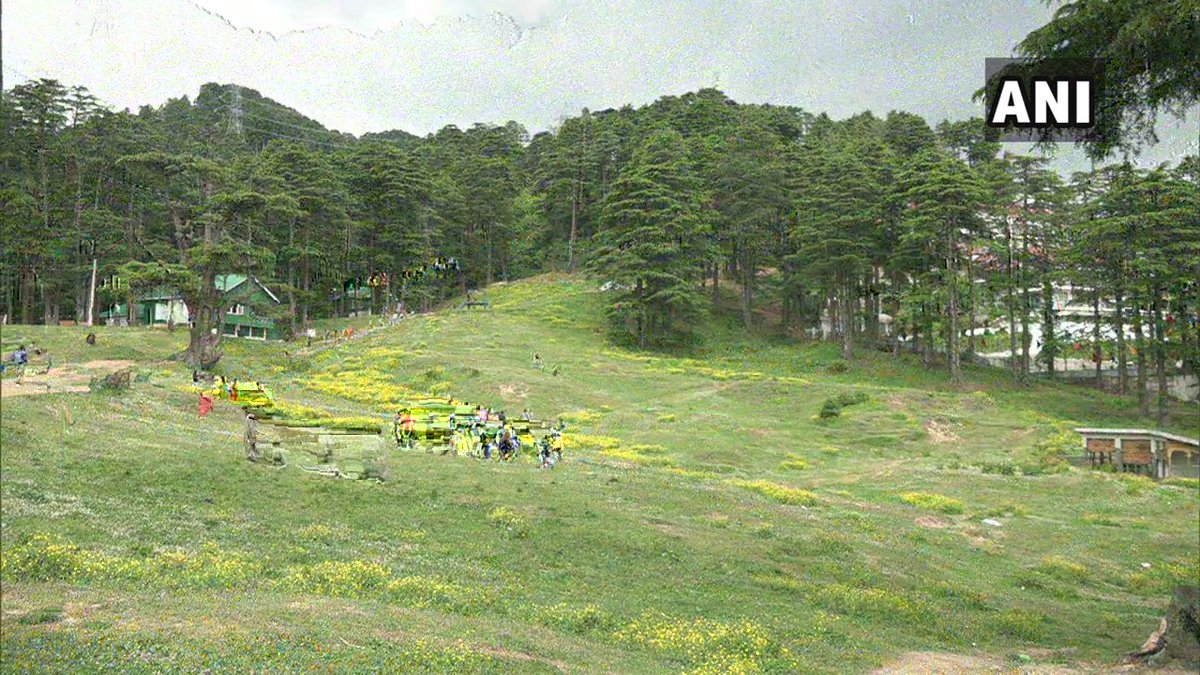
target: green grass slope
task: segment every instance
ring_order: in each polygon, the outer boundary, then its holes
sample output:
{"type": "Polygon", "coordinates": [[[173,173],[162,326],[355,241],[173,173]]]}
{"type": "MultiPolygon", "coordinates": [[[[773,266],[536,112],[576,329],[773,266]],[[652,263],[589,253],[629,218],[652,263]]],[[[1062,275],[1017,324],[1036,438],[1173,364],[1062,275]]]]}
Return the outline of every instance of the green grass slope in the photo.
{"type": "MultiPolygon", "coordinates": [[[[1062,467],[1055,457],[1076,442],[1071,426],[1137,424],[1130,402],[1086,389],[1043,385],[1018,390],[993,370],[970,370],[968,386],[954,389],[913,362],[870,353],[841,373],[835,349],[744,336],[718,320],[690,358],[643,354],[610,346],[603,333],[603,296],[587,280],[544,277],[490,289],[491,310],[431,314],[339,344],[295,345],[234,341],[220,365],[226,376],[268,381],[281,401],[349,416],[390,415],[395,400],[411,392],[434,393],[570,421],[567,461],[551,473],[524,461],[503,465],[423,452],[390,452],[385,484],[327,479],[300,470],[248,464],[242,457],[239,411],[224,403],[200,421],[186,368],[167,359],[183,347],[187,336],[143,329],[104,331],[96,348],[85,348],[79,329],[26,329],[63,358],[133,358],[151,378],[120,394],[55,394],[4,398],[0,428],[3,672],[371,669],[463,672],[862,672],[920,650],[1091,664],[1112,664],[1154,630],[1174,584],[1200,582],[1198,487],[1062,467]],[[861,400],[827,421],[817,415],[827,399],[861,400]],[[543,372],[530,367],[535,350],[548,365],[543,372]]],[[[1171,427],[1187,432],[1198,411],[1179,407],[1171,427]]],[[[21,328],[5,327],[4,345],[21,328]]]]}

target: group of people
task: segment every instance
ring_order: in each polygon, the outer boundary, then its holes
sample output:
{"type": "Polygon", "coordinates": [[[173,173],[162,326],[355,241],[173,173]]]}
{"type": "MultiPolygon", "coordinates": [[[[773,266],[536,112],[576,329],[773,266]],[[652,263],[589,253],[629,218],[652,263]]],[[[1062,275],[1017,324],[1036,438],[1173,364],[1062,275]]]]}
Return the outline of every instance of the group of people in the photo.
{"type": "Polygon", "coordinates": [[[432,263],[411,267],[403,271],[402,275],[405,281],[409,281],[420,280],[430,273],[439,278],[443,278],[461,273],[462,269],[460,264],[455,257],[446,258],[436,257],[432,263]]]}
{"type": "MultiPolygon", "coordinates": [[[[452,413],[448,416],[449,430],[449,444],[445,451],[485,460],[512,461],[521,453],[523,442],[505,412],[477,406],[473,414],[463,419],[452,413]]],[[[553,468],[562,459],[564,443],[562,433],[563,427],[561,423],[533,443],[541,468],[553,468]]],[[[406,408],[397,412],[393,427],[394,438],[401,447],[412,448],[417,444],[416,417],[406,408]]],[[[532,414],[526,407],[519,416],[522,421],[532,421],[532,414]]]]}
{"type": "Polygon", "coordinates": [[[44,356],[46,363],[45,373],[49,373],[52,365],[52,359],[48,351],[33,345],[27,350],[25,344],[20,344],[7,360],[0,361],[0,375],[4,374],[8,368],[12,368],[16,373],[15,384],[22,384],[26,369],[29,365],[31,354],[39,357],[44,356]]]}

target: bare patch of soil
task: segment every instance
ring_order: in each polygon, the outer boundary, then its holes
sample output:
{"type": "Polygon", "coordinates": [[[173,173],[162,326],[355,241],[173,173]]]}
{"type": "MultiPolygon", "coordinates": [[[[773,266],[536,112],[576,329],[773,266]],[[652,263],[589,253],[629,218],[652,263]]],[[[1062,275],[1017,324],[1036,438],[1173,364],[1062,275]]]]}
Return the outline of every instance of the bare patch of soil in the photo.
{"type": "Polygon", "coordinates": [[[951,443],[959,440],[958,435],[954,433],[953,429],[951,424],[932,419],[925,424],[925,429],[931,441],[935,443],[951,443]]]}
{"type": "MultiPolygon", "coordinates": [[[[909,652],[890,664],[873,671],[873,675],[926,675],[930,673],[938,673],[944,675],[961,675],[985,673],[1019,673],[1033,675],[1079,675],[1085,673],[1133,673],[1150,672],[1150,668],[1134,665],[1085,664],[1065,665],[1017,663],[1002,657],[986,655],[971,655],[937,652],[909,652]]],[[[1180,675],[1186,671],[1156,668],[1152,671],[1157,675],[1180,675]]]]}
{"type": "Polygon", "coordinates": [[[916,524],[923,527],[935,529],[942,529],[947,527],[951,524],[949,522],[940,518],[932,516],[922,516],[915,519],[916,524]]]}
{"type": "Polygon", "coordinates": [[[15,378],[6,378],[0,386],[0,397],[4,398],[52,393],[80,393],[89,391],[88,384],[93,377],[100,377],[133,366],[134,361],[106,359],[77,363],[70,363],[51,367],[49,373],[44,372],[44,367],[27,368],[21,384],[17,384],[15,378]]]}
{"type": "Polygon", "coordinates": [[[528,388],[524,385],[501,384],[499,390],[501,395],[505,400],[516,399],[524,399],[528,397],[528,388]]]}
{"type": "Polygon", "coordinates": [[[568,668],[567,664],[561,661],[545,659],[523,652],[518,652],[499,647],[481,645],[475,648],[480,653],[500,658],[528,662],[535,662],[542,663],[553,666],[561,672],[566,672],[568,668]]]}

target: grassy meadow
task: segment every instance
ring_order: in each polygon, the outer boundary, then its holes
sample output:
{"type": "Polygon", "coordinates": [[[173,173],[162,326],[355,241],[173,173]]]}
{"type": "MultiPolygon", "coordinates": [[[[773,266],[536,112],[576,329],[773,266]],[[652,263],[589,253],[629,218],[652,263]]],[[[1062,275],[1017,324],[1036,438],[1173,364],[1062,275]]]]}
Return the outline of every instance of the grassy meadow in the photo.
{"type": "MultiPolygon", "coordinates": [[[[847,368],[833,346],[746,335],[720,316],[689,356],[644,353],[613,346],[604,338],[602,294],[586,279],[550,276],[490,288],[491,310],[434,312],[353,340],[313,345],[228,341],[218,373],[271,384],[279,401],[344,416],[389,418],[396,401],[415,393],[437,394],[569,422],[565,461],[552,471],[540,471],[528,455],[509,465],[419,451],[390,451],[385,482],[337,480],[301,471],[294,455],[282,470],[244,460],[240,411],[224,401],[199,420],[188,368],[171,358],[186,345],[186,331],[100,328],[96,347],[84,345],[85,328],[4,326],[3,348],[31,340],[50,349],[57,363],[126,358],[150,378],[121,393],[60,393],[4,397],[0,427],[1,671],[396,670],[442,672],[866,672],[918,651],[990,656],[1017,667],[1107,668],[1154,631],[1176,583],[1200,583],[1200,485],[1071,468],[1060,457],[1080,452],[1072,426],[1141,426],[1134,401],[1080,387],[1040,383],[1017,389],[1002,371],[967,368],[967,384],[957,388],[913,360],[866,352],[847,368]],[[546,369],[531,368],[532,353],[540,352],[546,369]]],[[[1196,436],[1200,409],[1175,408],[1169,429],[1196,436]]]]}

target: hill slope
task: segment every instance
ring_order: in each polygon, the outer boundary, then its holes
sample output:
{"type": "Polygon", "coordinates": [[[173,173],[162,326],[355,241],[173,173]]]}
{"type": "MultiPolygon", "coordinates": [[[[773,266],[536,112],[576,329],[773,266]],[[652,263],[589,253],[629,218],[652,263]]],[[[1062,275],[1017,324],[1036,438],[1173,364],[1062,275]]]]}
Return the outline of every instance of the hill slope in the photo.
{"type": "MultiPolygon", "coordinates": [[[[353,482],[249,464],[241,456],[239,414],[226,404],[199,421],[184,371],[127,342],[140,331],[103,331],[99,346],[87,353],[77,329],[5,328],[6,345],[24,329],[67,359],[138,357],[151,378],[124,395],[54,394],[5,398],[3,410],[3,669],[197,668],[412,667],[458,671],[775,672],[864,671],[920,650],[1093,664],[1113,663],[1155,629],[1172,585],[1200,578],[1197,487],[1059,468],[1054,459],[1075,424],[1132,424],[1133,405],[1102,393],[1046,386],[1017,391],[991,371],[972,372],[973,384],[960,391],[907,362],[872,357],[837,375],[833,349],[782,344],[713,329],[695,358],[655,357],[611,347],[602,334],[602,298],[589,281],[545,277],[490,289],[493,310],[435,313],[335,345],[231,344],[221,365],[227,376],[269,381],[282,401],[356,415],[388,415],[394,395],[410,391],[434,392],[571,421],[567,461],[553,471],[421,452],[390,452],[386,484],[353,482]],[[828,421],[815,418],[827,398],[853,402],[828,421]],[[529,366],[535,350],[547,361],[543,372],[529,366]]],[[[154,332],[150,344],[165,358],[182,346],[183,337],[154,332]]]]}

